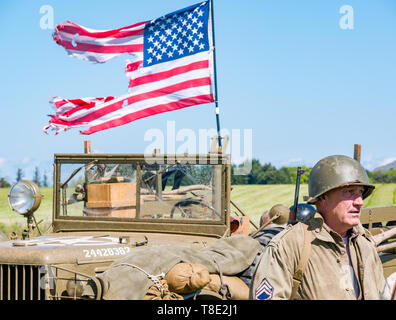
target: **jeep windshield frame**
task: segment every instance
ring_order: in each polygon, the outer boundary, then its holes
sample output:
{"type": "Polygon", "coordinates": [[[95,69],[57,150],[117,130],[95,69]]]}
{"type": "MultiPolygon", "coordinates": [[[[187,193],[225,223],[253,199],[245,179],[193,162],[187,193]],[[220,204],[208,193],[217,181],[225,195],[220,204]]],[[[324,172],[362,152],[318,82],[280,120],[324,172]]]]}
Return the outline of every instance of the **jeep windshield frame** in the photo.
{"type": "Polygon", "coordinates": [[[231,177],[230,156],[219,154],[172,155],[162,154],[156,155],[132,154],[54,154],[53,232],[92,231],[151,232],[158,233],[186,234],[219,237],[229,233],[230,221],[230,205],[231,177]],[[178,172],[184,182],[174,190],[176,177],[174,172],[178,172]],[[190,186],[188,181],[196,181],[190,177],[203,176],[204,183],[196,183],[190,186]],[[165,175],[170,177],[167,185],[163,179],[165,175]],[[102,177],[97,175],[101,168],[107,168],[102,171],[102,177]]]}

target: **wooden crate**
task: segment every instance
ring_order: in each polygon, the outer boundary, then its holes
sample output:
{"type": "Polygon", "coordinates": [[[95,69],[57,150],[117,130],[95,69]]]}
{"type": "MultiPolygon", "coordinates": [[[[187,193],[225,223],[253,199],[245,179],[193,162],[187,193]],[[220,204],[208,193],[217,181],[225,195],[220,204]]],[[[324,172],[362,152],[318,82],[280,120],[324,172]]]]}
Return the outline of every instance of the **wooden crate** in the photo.
{"type": "Polygon", "coordinates": [[[132,206],[136,206],[136,182],[125,182],[123,183],[111,183],[89,184],[87,186],[87,199],[86,208],[110,208],[132,206]]]}
{"type": "Polygon", "coordinates": [[[136,215],[136,182],[121,182],[119,183],[111,183],[89,184],[87,186],[87,199],[85,213],[89,216],[101,216],[134,218],[136,215]]]}

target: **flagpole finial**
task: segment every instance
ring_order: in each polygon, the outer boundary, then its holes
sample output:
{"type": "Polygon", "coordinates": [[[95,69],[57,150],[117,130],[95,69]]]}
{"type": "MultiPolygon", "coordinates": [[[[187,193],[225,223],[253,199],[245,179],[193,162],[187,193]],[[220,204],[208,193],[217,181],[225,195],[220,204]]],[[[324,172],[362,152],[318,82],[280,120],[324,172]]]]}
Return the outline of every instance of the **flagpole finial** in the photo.
{"type": "Polygon", "coordinates": [[[86,154],[90,154],[91,152],[91,141],[89,140],[85,140],[84,143],[84,153],[86,154]]]}

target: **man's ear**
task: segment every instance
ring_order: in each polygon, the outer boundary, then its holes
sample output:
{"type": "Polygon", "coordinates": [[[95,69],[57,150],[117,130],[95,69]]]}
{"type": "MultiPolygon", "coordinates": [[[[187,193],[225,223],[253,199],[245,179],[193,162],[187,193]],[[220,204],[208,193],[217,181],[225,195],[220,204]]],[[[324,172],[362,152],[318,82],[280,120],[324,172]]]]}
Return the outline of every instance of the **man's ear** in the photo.
{"type": "Polygon", "coordinates": [[[328,196],[328,193],[324,193],[326,194],[323,194],[318,198],[318,202],[320,200],[326,200],[328,196]]]}
{"type": "Polygon", "coordinates": [[[325,200],[326,200],[327,196],[325,193],[323,196],[322,194],[319,198],[318,196],[318,199],[315,204],[319,212],[320,207],[321,208],[323,208],[325,200]]]}

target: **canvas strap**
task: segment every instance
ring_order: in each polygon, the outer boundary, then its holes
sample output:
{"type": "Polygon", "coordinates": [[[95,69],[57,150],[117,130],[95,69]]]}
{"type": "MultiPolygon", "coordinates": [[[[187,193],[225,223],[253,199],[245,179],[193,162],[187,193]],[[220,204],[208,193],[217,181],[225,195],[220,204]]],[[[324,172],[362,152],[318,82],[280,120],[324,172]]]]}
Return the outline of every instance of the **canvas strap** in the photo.
{"type": "Polygon", "coordinates": [[[293,300],[295,298],[298,289],[301,284],[305,268],[309,259],[311,248],[312,237],[312,233],[308,230],[308,225],[304,223],[301,225],[303,226],[304,234],[304,240],[303,247],[301,253],[300,259],[298,263],[297,267],[293,276],[293,282],[292,291],[291,295],[290,300],[293,300]]]}
{"type": "Polygon", "coordinates": [[[160,280],[164,278],[165,277],[165,273],[157,274],[159,275],[152,275],[147,272],[143,269],[135,265],[127,263],[120,263],[116,265],[118,266],[123,265],[138,269],[139,270],[145,274],[156,286],[160,292],[161,294],[161,299],[164,295],[164,287],[160,280]]]}

